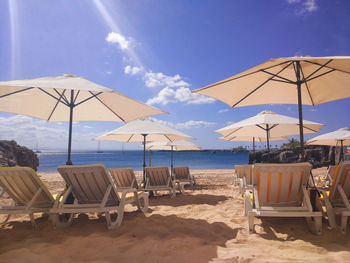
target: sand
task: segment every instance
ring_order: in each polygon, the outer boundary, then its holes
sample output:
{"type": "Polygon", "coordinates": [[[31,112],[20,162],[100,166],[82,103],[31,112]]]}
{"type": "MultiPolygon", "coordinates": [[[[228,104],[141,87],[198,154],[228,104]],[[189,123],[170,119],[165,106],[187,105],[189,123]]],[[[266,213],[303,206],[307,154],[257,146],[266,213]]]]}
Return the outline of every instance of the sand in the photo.
{"type": "MultiPolygon", "coordinates": [[[[136,211],[134,206],[128,205],[121,227],[113,230],[107,230],[104,216],[99,218],[91,214],[78,216],[71,227],[61,230],[54,230],[51,223],[45,217],[37,216],[38,229],[32,229],[28,216],[16,216],[0,228],[0,262],[153,262],[317,262],[350,262],[350,232],[343,236],[340,232],[328,228],[328,222],[323,220],[323,234],[319,236],[312,235],[308,230],[305,218],[264,218],[255,220],[255,234],[248,235],[247,221],[243,214],[243,199],[239,196],[238,188],[232,186],[232,170],[192,170],[191,172],[197,179],[198,185],[192,189],[188,186],[184,195],[178,195],[172,199],[166,194],[150,199],[150,208],[148,213],[144,214],[136,211]]],[[[43,179],[53,193],[59,192],[65,186],[58,174],[41,174],[43,179]]],[[[315,173],[323,173],[322,168],[315,173]]]]}

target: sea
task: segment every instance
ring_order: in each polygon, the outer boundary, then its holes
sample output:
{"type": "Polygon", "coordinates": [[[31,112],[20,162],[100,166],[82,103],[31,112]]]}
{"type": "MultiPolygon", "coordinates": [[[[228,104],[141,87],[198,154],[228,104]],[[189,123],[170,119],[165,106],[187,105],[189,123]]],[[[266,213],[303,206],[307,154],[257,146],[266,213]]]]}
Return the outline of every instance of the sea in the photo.
{"type": "MultiPolygon", "coordinates": [[[[206,151],[180,151],[178,152],[173,152],[173,160],[174,166],[188,166],[192,169],[232,169],[236,165],[248,163],[248,152],[238,152],[206,151]]],[[[93,152],[73,152],[71,156],[72,163],[78,165],[99,163],[103,163],[108,168],[132,168],[136,171],[142,170],[143,164],[143,150],[127,150],[125,151],[105,151],[101,153],[93,152]]],[[[38,172],[56,172],[58,166],[65,165],[67,158],[67,152],[42,152],[37,154],[39,158],[39,163],[38,172]]],[[[151,166],[171,166],[171,153],[168,151],[151,151],[151,166]]],[[[149,166],[149,153],[146,151],[146,165],[149,166]]]]}

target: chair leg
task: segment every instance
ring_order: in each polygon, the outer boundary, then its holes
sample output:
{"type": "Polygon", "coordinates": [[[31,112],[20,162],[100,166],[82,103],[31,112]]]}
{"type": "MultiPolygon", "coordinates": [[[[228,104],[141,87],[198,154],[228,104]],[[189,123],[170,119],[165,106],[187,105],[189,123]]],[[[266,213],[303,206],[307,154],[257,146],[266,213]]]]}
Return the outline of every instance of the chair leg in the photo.
{"type": "Polygon", "coordinates": [[[0,222],[0,225],[2,225],[6,223],[7,223],[11,216],[11,214],[8,214],[6,218],[5,217],[4,221],[0,222]]]}
{"type": "Polygon", "coordinates": [[[347,226],[348,216],[346,216],[342,215],[341,218],[341,230],[342,234],[346,234],[347,226]]]}
{"type": "Polygon", "coordinates": [[[315,234],[316,235],[321,235],[322,233],[322,217],[320,216],[316,217],[306,217],[306,220],[311,233],[315,234]]]}
{"type": "Polygon", "coordinates": [[[248,222],[248,228],[249,234],[252,234],[254,231],[254,214],[250,212],[248,212],[248,218],[247,216],[248,222]]]}
{"type": "Polygon", "coordinates": [[[55,229],[60,229],[68,227],[72,224],[73,216],[74,218],[74,213],[69,214],[65,213],[67,214],[52,213],[51,215],[50,213],[50,219],[52,222],[55,229]]]}
{"type": "Polygon", "coordinates": [[[32,213],[29,214],[31,222],[31,223],[33,227],[33,228],[37,228],[37,225],[34,218],[34,214],[32,213]]]}

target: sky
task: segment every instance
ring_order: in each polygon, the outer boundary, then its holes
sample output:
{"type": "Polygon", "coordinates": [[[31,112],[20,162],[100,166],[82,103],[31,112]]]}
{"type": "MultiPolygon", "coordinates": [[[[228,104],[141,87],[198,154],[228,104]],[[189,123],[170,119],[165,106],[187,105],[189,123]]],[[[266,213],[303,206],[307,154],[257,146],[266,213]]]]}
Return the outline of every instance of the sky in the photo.
{"type": "MultiPolygon", "coordinates": [[[[104,0],[59,0],[55,1],[39,0],[6,0],[0,2],[0,81],[61,75],[67,73],[72,73],[170,113],[154,116],[156,120],[196,138],[195,143],[206,149],[226,149],[239,146],[251,147],[251,143],[225,141],[217,139],[220,135],[215,130],[250,117],[264,110],[268,110],[293,117],[298,117],[297,105],[268,105],[233,108],[219,101],[190,92],[239,73],[273,58],[296,56],[350,56],[350,2],[346,0],[236,0],[179,0],[175,1],[135,0],[120,1],[104,0]]],[[[31,148],[63,150],[67,148],[68,134],[68,123],[50,123],[30,117],[0,112],[0,140],[15,140],[20,144],[31,148]]],[[[320,133],[326,133],[342,127],[350,127],[349,109],[350,98],[314,106],[303,106],[303,119],[325,124],[320,133]]],[[[73,151],[97,149],[97,143],[93,139],[124,124],[113,122],[78,122],[73,125],[73,151]]],[[[139,149],[140,143],[125,144],[105,141],[100,144],[103,150],[139,149]]],[[[273,147],[284,142],[272,142],[273,147]]],[[[306,134],[306,140],[314,136],[306,134]]]]}

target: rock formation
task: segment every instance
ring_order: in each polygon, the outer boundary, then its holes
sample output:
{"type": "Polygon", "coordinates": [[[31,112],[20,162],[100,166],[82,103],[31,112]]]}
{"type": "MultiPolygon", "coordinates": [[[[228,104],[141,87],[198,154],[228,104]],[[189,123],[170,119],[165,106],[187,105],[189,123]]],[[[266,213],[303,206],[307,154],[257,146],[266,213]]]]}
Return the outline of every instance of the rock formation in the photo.
{"type": "MultiPolygon", "coordinates": [[[[270,149],[270,154],[268,154],[267,150],[262,150],[256,151],[255,158],[255,163],[291,163],[300,162],[300,147],[296,147],[294,148],[290,148],[270,149]]],[[[305,151],[306,161],[310,162],[314,168],[325,166],[336,163],[339,158],[339,147],[319,146],[305,146],[305,151]]],[[[254,159],[252,150],[249,154],[249,164],[253,163],[254,159]]]]}
{"type": "Polygon", "coordinates": [[[25,166],[32,167],[35,171],[39,165],[39,160],[36,154],[31,150],[23,146],[18,145],[15,141],[10,141],[0,140],[0,166],[2,167],[25,166]]]}

